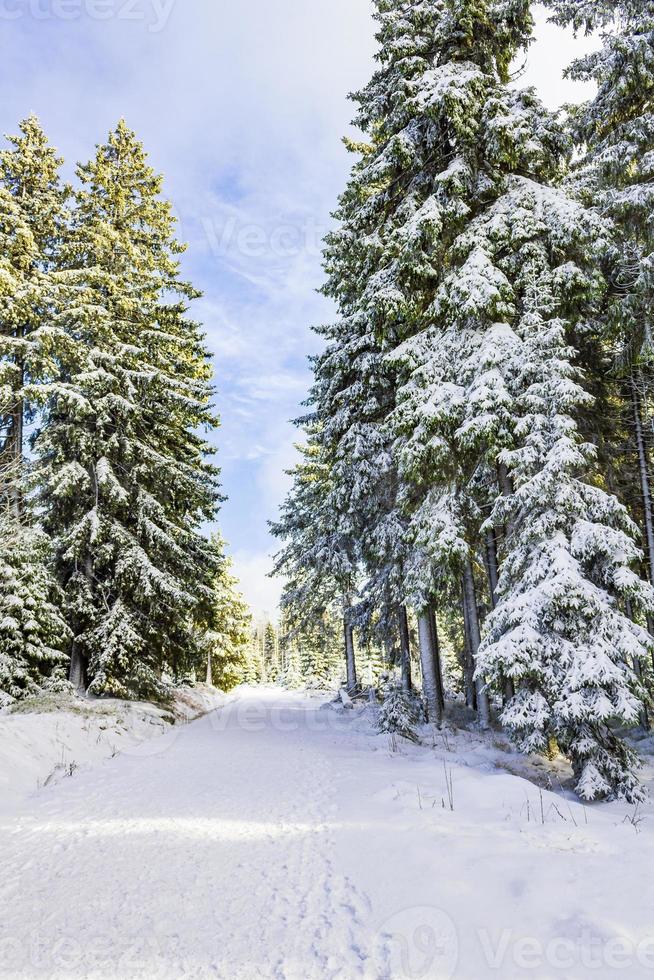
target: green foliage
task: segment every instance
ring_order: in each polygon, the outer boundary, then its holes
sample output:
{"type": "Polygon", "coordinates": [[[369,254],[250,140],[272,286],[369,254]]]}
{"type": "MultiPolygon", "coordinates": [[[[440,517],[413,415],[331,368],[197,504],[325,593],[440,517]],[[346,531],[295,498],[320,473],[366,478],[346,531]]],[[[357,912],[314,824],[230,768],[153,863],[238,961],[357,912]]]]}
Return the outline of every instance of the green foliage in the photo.
{"type": "Polygon", "coordinates": [[[208,448],[199,432],[216,424],[211,405],[210,371],[199,325],[187,318],[185,302],[198,296],[192,286],[179,280],[178,255],[183,249],[175,239],[170,205],[160,198],[161,180],[152,170],[135,135],[121,122],[91,162],[77,169],[81,187],[75,194],[74,218],[63,245],[56,277],[60,300],[56,322],[68,339],[57,380],[48,386],[44,418],[35,445],[43,476],[40,500],[46,529],[55,541],[58,574],[64,586],[66,608],[94,693],[151,695],[165,668],[177,675],[187,662],[201,656],[193,626],[194,609],[209,597],[217,560],[207,540],[199,532],[200,521],[213,519],[219,498],[215,470],[206,460],[208,448]]]}
{"type": "Polygon", "coordinates": [[[76,678],[96,693],[127,697],[157,697],[166,691],[162,676],[189,677],[206,671],[210,654],[213,679],[227,687],[239,680],[249,619],[219,542],[208,542],[201,525],[214,519],[219,501],[218,472],[210,463],[205,433],[217,424],[212,407],[211,369],[201,327],[188,316],[187,306],[199,293],[179,276],[179,256],[185,248],[176,240],[171,205],[161,197],[162,179],[150,168],[142,145],[122,121],[88,164],[79,166],[76,190],[60,185],[60,162],[35,117],[28,117],[0,155],[0,490],[4,520],[0,562],[0,687],[10,699],[41,684],[58,685],[70,660],[76,678]],[[34,460],[28,468],[25,462],[25,424],[35,422],[34,460]]]}
{"type": "Polygon", "coordinates": [[[42,688],[53,689],[64,681],[67,659],[65,650],[70,634],[59,610],[60,594],[49,568],[49,542],[43,533],[13,520],[3,512],[2,535],[0,542],[0,707],[31,694],[42,688]]]}
{"type": "Polygon", "coordinates": [[[224,543],[218,535],[212,539],[218,565],[218,569],[213,578],[211,595],[198,625],[200,632],[200,645],[206,657],[207,671],[206,680],[226,692],[241,683],[248,668],[248,654],[250,638],[251,615],[245,601],[238,591],[238,583],[231,573],[232,562],[224,555],[224,543]]]}
{"type": "MultiPolygon", "coordinates": [[[[266,672],[268,679],[289,688],[312,687],[323,689],[334,689],[342,683],[344,670],[343,661],[343,627],[341,618],[324,612],[312,619],[306,618],[297,624],[287,608],[283,611],[281,624],[274,630],[275,636],[276,660],[266,659],[266,672]]],[[[262,636],[271,635],[273,631],[271,624],[266,624],[262,636]]],[[[264,649],[269,645],[264,639],[264,649]]]]}

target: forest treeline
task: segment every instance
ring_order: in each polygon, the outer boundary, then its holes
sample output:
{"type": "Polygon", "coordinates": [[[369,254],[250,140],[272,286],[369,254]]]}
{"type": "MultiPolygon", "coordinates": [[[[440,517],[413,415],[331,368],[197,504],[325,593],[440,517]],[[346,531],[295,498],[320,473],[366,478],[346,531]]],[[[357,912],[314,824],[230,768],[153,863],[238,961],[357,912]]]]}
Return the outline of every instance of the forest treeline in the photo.
{"type": "Polygon", "coordinates": [[[190,318],[187,307],[200,294],[180,276],[179,257],[184,249],[175,239],[172,210],[135,134],[122,121],[89,163],[79,166],[74,188],[61,181],[61,162],[34,116],[25,120],[0,156],[0,707],[40,690],[77,689],[123,697],[162,697],[170,680],[208,676],[227,687],[239,679],[250,631],[249,613],[238,593],[219,535],[209,539],[202,529],[215,519],[221,497],[219,478],[206,437],[218,424],[212,404],[211,366],[200,325],[190,318]]]}
{"type": "Polygon", "coordinates": [[[336,212],[337,228],[325,239],[325,294],[337,304],[339,317],[318,329],[325,350],[313,360],[314,380],[303,428],[302,457],[275,531],[284,543],[275,568],[289,578],[282,605],[292,631],[340,615],[350,690],[357,687],[355,647],[374,642],[398,670],[406,698],[411,690],[411,621],[416,623],[424,699],[430,721],[439,724],[446,710],[438,626],[462,637],[461,684],[482,728],[499,721],[524,752],[564,753],[571,759],[580,796],[639,799],[638,761],[621,729],[649,724],[654,620],[654,526],[651,489],[654,232],[654,2],[642,0],[549,0],[550,14],[558,24],[597,35],[597,50],[570,65],[569,77],[595,83],[595,97],[564,112],[549,112],[533,88],[521,87],[519,69],[533,39],[532,5],[526,0],[375,0],[379,47],[375,75],[354,98],[362,141],[347,143],[356,159],[336,212]]]}

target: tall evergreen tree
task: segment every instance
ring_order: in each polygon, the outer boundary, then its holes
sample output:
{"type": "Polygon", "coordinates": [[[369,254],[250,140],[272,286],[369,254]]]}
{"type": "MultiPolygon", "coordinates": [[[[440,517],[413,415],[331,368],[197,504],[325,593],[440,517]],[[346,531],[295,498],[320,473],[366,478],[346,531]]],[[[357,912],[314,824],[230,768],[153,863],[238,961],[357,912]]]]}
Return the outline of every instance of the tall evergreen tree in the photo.
{"type": "MultiPolygon", "coordinates": [[[[375,336],[369,318],[341,302],[342,270],[338,248],[333,251],[328,237],[325,252],[325,262],[329,277],[323,292],[340,304],[343,317],[316,330],[327,342],[325,350],[314,362],[315,379],[310,398],[315,439],[330,475],[325,508],[351,544],[352,560],[357,564],[362,578],[361,595],[354,612],[356,622],[364,634],[388,644],[399,633],[403,616],[405,548],[404,518],[398,506],[399,480],[391,443],[392,437],[385,423],[394,403],[394,379],[392,369],[385,361],[383,346],[375,336]]],[[[405,680],[408,685],[407,660],[404,656],[405,680]]]]}
{"type": "MultiPolygon", "coordinates": [[[[11,247],[3,250],[3,255],[19,280],[14,288],[4,293],[0,323],[0,353],[4,383],[12,393],[4,402],[9,406],[0,429],[0,453],[22,464],[24,452],[26,424],[34,419],[40,385],[55,374],[57,352],[63,342],[53,325],[54,285],[51,274],[56,267],[63,238],[66,232],[66,200],[68,192],[61,184],[59,172],[62,162],[57,156],[35,116],[30,116],[20,124],[20,135],[9,137],[10,148],[0,151],[0,183],[6,194],[1,206],[3,223],[14,221],[11,247]]],[[[14,501],[15,510],[20,510],[22,502],[17,495],[14,501]]],[[[20,481],[14,488],[19,492],[20,481]]]]}
{"type": "Polygon", "coordinates": [[[162,181],[152,170],[135,135],[121,122],[90,163],[77,169],[81,187],[76,194],[72,228],[63,249],[57,281],[60,301],[56,323],[73,341],[56,382],[49,387],[46,417],[36,444],[45,479],[41,499],[47,530],[54,537],[58,571],[64,588],[67,614],[73,629],[71,680],[96,692],[138,696],[156,691],[163,669],[177,673],[197,641],[192,615],[200,601],[209,599],[217,562],[211,545],[199,532],[200,522],[213,518],[218,498],[216,470],[206,462],[207,448],[201,431],[216,425],[211,406],[210,372],[200,326],[186,317],[187,302],[199,294],[180,278],[178,256],[184,249],[175,239],[170,205],[160,197],[162,181]]]}
{"type": "MultiPolygon", "coordinates": [[[[526,2],[507,4],[430,2],[414,3],[379,1],[377,11],[380,67],[367,88],[356,97],[360,107],[356,122],[367,135],[370,143],[352,148],[362,152],[337,213],[342,226],[327,239],[328,292],[337,300],[342,317],[340,355],[348,369],[356,371],[356,359],[346,358],[347,342],[361,336],[363,353],[370,351],[359,378],[378,360],[407,338],[421,334],[433,316],[432,304],[451,257],[452,243],[478,209],[504,188],[500,157],[513,159],[515,170],[530,163],[522,134],[529,118],[538,119],[539,108],[531,94],[499,100],[513,53],[528,39],[531,25],[526,2]],[[484,168],[485,136],[495,156],[484,168]]],[[[406,452],[408,434],[419,429],[402,404],[395,410],[399,382],[401,400],[408,368],[401,355],[377,370],[374,381],[379,390],[385,371],[387,391],[376,421],[383,434],[380,441],[392,463],[385,468],[396,475],[393,505],[387,512],[402,515],[393,528],[401,592],[415,603],[422,623],[423,675],[434,675],[433,700],[436,686],[430,608],[438,588],[437,575],[443,563],[443,549],[434,549],[434,529],[440,515],[444,527],[455,527],[447,510],[447,496],[434,491],[434,472],[438,446],[426,424],[420,430],[430,445],[420,461],[406,452]]],[[[336,388],[345,406],[356,400],[357,388],[341,369],[345,381],[336,388]]],[[[448,540],[456,546],[459,559],[467,565],[470,545],[458,531],[453,538],[448,530],[448,540]]],[[[359,399],[361,421],[373,402],[374,386],[368,383],[359,399]]],[[[555,138],[544,121],[540,129],[543,144],[555,138]]],[[[429,412],[429,401],[420,395],[419,402],[429,412]]],[[[373,454],[370,469],[381,469],[373,454]]],[[[530,157],[535,158],[542,150],[533,146],[530,157]]],[[[483,687],[479,693],[480,705],[485,706],[483,687]]]]}
{"type": "Polygon", "coordinates": [[[566,324],[556,316],[553,300],[556,273],[536,279],[516,331],[524,345],[515,367],[514,388],[518,420],[515,430],[516,447],[502,454],[515,492],[497,502],[495,518],[513,527],[499,583],[499,602],[488,620],[486,636],[480,648],[479,671],[497,679],[508,675],[518,691],[506,708],[502,719],[525,752],[545,751],[554,739],[572,760],[579,794],[586,799],[620,796],[633,800],[639,798],[635,756],[610,728],[613,722],[631,723],[638,719],[642,694],[635,666],[645,658],[652,639],[625,614],[625,603],[652,610],[654,593],[631,568],[638,558],[632,523],[617,500],[587,478],[593,469],[594,447],[583,443],[575,418],[581,405],[591,400],[579,383],[579,372],[572,366],[576,352],[566,345],[566,324]]]}
{"type": "MultiPolygon", "coordinates": [[[[650,581],[654,584],[654,507],[652,498],[651,447],[646,424],[654,387],[652,369],[654,353],[654,278],[652,273],[654,252],[654,21],[654,4],[649,0],[547,0],[558,23],[589,32],[602,29],[601,49],[575,61],[568,71],[572,78],[597,83],[597,94],[572,114],[573,129],[582,155],[574,174],[575,191],[611,221],[611,236],[603,255],[611,287],[604,318],[604,340],[614,373],[622,376],[621,396],[626,404],[624,416],[629,419],[637,461],[632,482],[640,486],[640,499],[635,509],[644,532],[650,581]]],[[[619,419],[613,418],[613,432],[619,419]]]]}
{"type": "Polygon", "coordinates": [[[66,661],[67,628],[59,612],[59,594],[50,566],[49,542],[36,525],[29,495],[29,473],[24,461],[24,430],[27,386],[43,379],[43,366],[49,344],[43,340],[48,331],[47,315],[50,296],[47,274],[51,256],[48,250],[55,237],[49,207],[59,215],[62,198],[57,189],[57,162],[34,118],[22,124],[23,137],[14,139],[14,150],[0,153],[0,529],[0,704],[10,703],[62,678],[66,661]]]}

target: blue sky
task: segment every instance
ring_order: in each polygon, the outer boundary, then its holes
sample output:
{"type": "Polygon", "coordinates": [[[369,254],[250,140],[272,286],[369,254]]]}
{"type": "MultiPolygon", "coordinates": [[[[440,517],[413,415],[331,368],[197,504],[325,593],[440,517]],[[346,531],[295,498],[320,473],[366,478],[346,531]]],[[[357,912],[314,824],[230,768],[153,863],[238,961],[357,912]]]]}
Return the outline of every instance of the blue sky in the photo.
{"type": "MultiPolygon", "coordinates": [[[[87,159],[122,115],[143,140],[154,168],[165,174],[165,193],[174,203],[181,238],[190,244],[183,261],[185,275],[205,293],[193,312],[206,326],[209,346],[214,353],[222,427],[217,436],[227,500],[220,519],[246,596],[257,612],[274,611],[280,585],[266,577],[274,544],[267,529],[288,484],[283,471],[293,464],[295,431],[288,421],[299,414],[308,383],[307,355],[317,349],[310,327],[333,316],[332,308],[316,291],[321,284],[320,243],[351,163],[340,138],[348,132],[353,111],[346,94],[364,84],[371,73],[374,48],[371,0],[133,0],[0,0],[0,89],[2,93],[1,131],[14,132],[18,120],[34,110],[68,163],[87,159]]],[[[539,17],[538,42],[530,53],[525,83],[536,84],[550,106],[580,97],[579,87],[561,81],[562,68],[572,57],[572,40],[539,17]]]]}

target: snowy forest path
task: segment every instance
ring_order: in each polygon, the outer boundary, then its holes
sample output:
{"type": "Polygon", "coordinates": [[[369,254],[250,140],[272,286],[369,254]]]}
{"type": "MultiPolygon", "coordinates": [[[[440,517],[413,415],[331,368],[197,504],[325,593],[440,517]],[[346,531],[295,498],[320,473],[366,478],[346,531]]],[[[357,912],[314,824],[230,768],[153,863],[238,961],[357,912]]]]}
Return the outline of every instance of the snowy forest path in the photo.
{"type": "Polygon", "coordinates": [[[13,806],[0,799],[0,980],[388,980],[522,980],[526,977],[617,980],[627,974],[613,959],[612,942],[628,944],[629,980],[654,978],[654,938],[652,933],[654,830],[650,807],[635,817],[633,809],[618,803],[586,808],[502,768],[525,764],[473,731],[448,729],[415,747],[377,733],[368,707],[339,712],[321,696],[265,688],[238,690],[219,710],[88,769],[79,769],[13,806]],[[541,943],[542,953],[526,969],[521,942],[541,943]]]}
{"type": "Polygon", "coordinates": [[[17,819],[0,827],[0,905],[4,912],[0,974],[16,978],[43,976],[113,980],[222,977],[230,979],[272,977],[284,980],[375,976],[372,941],[362,923],[370,905],[335,863],[333,829],[337,775],[323,741],[332,737],[327,713],[299,696],[266,691],[238,697],[227,707],[142,746],[137,751],[43,789],[17,819]]]}

